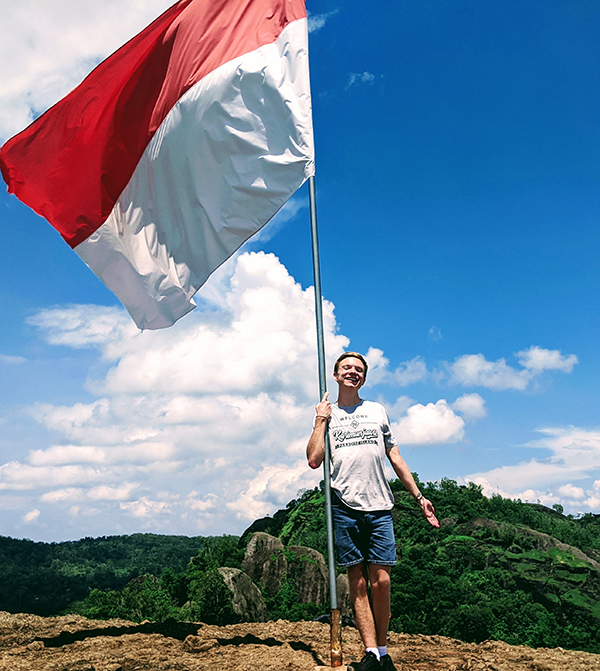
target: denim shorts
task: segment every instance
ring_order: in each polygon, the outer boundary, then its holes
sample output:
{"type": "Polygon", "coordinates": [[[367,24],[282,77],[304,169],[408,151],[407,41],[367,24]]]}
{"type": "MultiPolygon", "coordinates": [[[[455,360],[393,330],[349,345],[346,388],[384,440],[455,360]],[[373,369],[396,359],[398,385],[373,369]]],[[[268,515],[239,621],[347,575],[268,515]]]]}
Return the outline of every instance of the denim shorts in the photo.
{"type": "Polygon", "coordinates": [[[391,566],[396,564],[396,548],[391,511],[375,511],[367,512],[353,509],[344,504],[334,492],[332,492],[332,512],[338,564],[341,567],[350,567],[366,561],[372,564],[387,565],[391,566]]]}

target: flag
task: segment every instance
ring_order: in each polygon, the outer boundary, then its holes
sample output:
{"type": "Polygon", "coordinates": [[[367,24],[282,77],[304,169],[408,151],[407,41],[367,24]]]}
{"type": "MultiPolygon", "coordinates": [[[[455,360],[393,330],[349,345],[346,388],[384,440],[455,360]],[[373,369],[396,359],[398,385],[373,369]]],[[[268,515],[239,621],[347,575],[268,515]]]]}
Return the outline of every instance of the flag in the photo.
{"type": "Polygon", "coordinates": [[[118,296],[140,329],[166,328],[195,307],[193,296],[213,271],[276,214],[287,200],[315,170],[308,64],[308,33],[304,0],[181,0],[101,64],[75,89],[0,149],[0,167],[9,191],[49,221],[90,268],[118,296]]]}

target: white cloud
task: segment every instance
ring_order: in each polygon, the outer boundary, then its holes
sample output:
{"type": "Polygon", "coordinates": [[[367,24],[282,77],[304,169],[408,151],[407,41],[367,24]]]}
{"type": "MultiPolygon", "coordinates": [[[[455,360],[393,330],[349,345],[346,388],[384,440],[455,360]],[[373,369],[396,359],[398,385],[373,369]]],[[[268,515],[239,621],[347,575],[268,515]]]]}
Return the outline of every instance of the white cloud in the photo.
{"type": "Polygon", "coordinates": [[[417,356],[408,361],[400,363],[396,369],[392,371],[389,370],[389,361],[384,355],[383,351],[377,348],[370,347],[365,357],[369,365],[369,369],[367,379],[367,385],[373,385],[383,383],[398,386],[408,386],[417,382],[421,382],[427,380],[430,375],[423,357],[417,356]]]}
{"type": "Polygon", "coordinates": [[[7,355],[0,354],[0,363],[11,365],[19,365],[24,363],[28,360],[26,358],[21,356],[7,355]]]}
{"type": "Polygon", "coordinates": [[[487,414],[487,410],[485,407],[485,401],[478,393],[474,393],[470,394],[465,394],[457,398],[455,402],[451,404],[451,408],[456,411],[461,413],[466,421],[473,421],[485,417],[487,414]]]}
{"type": "Polygon", "coordinates": [[[36,522],[40,515],[41,510],[37,509],[33,509],[26,513],[23,517],[23,521],[26,523],[31,523],[36,522]]]}
{"type": "Polygon", "coordinates": [[[442,339],[443,337],[440,328],[434,325],[432,326],[431,326],[428,332],[428,336],[430,340],[434,341],[438,341],[442,339]]]}
{"type": "Polygon", "coordinates": [[[139,487],[139,483],[130,483],[126,482],[116,486],[101,485],[91,488],[87,493],[87,497],[92,500],[122,501],[129,498],[133,490],[139,487]]]}
{"type": "Polygon", "coordinates": [[[570,373],[578,360],[575,355],[564,356],[557,350],[547,350],[537,346],[533,346],[518,353],[517,358],[523,369],[516,369],[507,364],[504,357],[493,362],[486,360],[483,354],[460,355],[452,364],[445,364],[450,374],[450,383],[468,386],[482,386],[490,389],[499,390],[513,389],[524,391],[533,379],[547,370],[557,370],[570,373]]]}
{"type": "Polygon", "coordinates": [[[54,446],[46,450],[36,450],[31,452],[29,456],[29,463],[34,466],[61,465],[75,463],[102,463],[106,461],[106,453],[98,447],[66,445],[67,446],[54,446]]]}
{"type": "Polygon", "coordinates": [[[411,360],[400,364],[392,374],[392,377],[396,384],[400,386],[407,386],[416,382],[423,381],[428,378],[428,373],[425,362],[422,357],[418,356],[411,360]]]}
{"type": "Polygon", "coordinates": [[[485,494],[497,492],[505,496],[552,503],[561,502],[569,512],[581,512],[598,511],[600,507],[596,502],[598,490],[594,482],[593,489],[573,485],[573,481],[586,481],[600,473],[600,430],[588,430],[571,427],[567,428],[548,428],[539,430],[543,437],[527,445],[544,451],[544,457],[534,458],[516,464],[499,467],[486,472],[474,473],[464,478],[483,486],[485,494]]]}
{"type": "Polygon", "coordinates": [[[511,389],[524,390],[531,379],[529,371],[518,371],[507,365],[505,359],[500,359],[494,362],[487,361],[481,353],[474,355],[465,355],[458,357],[450,367],[450,382],[467,386],[476,385],[498,390],[511,389]]]}
{"type": "Polygon", "coordinates": [[[2,38],[0,42],[0,138],[7,138],[25,127],[37,116],[65,95],[81,81],[97,63],[122,45],[172,4],[170,0],[137,0],[131,3],[124,0],[89,0],[83,3],[78,0],[55,0],[49,3],[36,0],[21,0],[17,2],[2,2],[2,38]]]}
{"type": "Polygon", "coordinates": [[[49,491],[45,493],[40,497],[40,501],[46,503],[57,503],[79,501],[83,499],[85,495],[83,489],[72,487],[49,491]]]}
{"type": "Polygon", "coordinates": [[[558,494],[562,497],[572,499],[583,499],[585,496],[585,491],[582,487],[577,487],[570,483],[569,483],[558,488],[558,494]]]}
{"type": "MultiPolygon", "coordinates": [[[[373,74],[366,71],[362,73],[349,73],[347,82],[345,86],[345,90],[347,90],[351,87],[360,83],[371,84],[374,82],[377,77],[373,74]]],[[[382,75],[378,76],[382,78],[382,75]]]]}
{"type": "MultiPolygon", "coordinates": [[[[104,534],[108,522],[114,530],[143,528],[172,533],[192,533],[203,528],[215,533],[240,531],[231,510],[250,520],[252,510],[270,514],[297,494],[298,489],[314,486],[321,476],[308,468],[304,453],[318,392],[315,339],[313,289],[299,286],[274,256],[260,252],[240,255],[200,293],[200,308],[168,330],[139,333],[120,309],[97,306],[71,306],[41,311],[31,320],[45,341],[66,347],[95,349],[104,362],[102,377],[88,380],[87,387],[97,398],[68,405],[36,404],[29,409],[30,416],[49,432],[52,441],[0,467],[0,490],[8,493],[22,491],[38,502],[48,529],[53,515],[62,532],[93,524],[104,534]],[[218,301],[213,301],[210,284],[214,281],[219,285],[218,301]]],[[[332,304],[323,302],[328,369],[350,341],[338,333],[332,304]]]]}
{"type": "Polygon", "coordinates": [[[49,344],[60,345],[75,348],[106,348],[110,352],[110,344],[125,338],[133,338],[140,333],[129,317],[120,308],[95,305],[72,305],[61,308],[44,309],[27,319],[28,323],[39,328],[49,344]]]}
{"type": "Polygon", "coordinates": [[[455,414],[443,398],[435,403],[430,403],[426,405],[416,404],[408,408],[406,416],[401,418],[398,422],[392,423],[392,432],[400,445],[430,445],[460,442],[464,436],[464,420],[455,414]]]}
{"type": "Polygon", "coordinates": [[[129,513],[135,517],[142,518],[147,518],[170,512],[170,507],[167,502],[148,499],[147,497],[141,497],[139,500],[131,502],[124,502],[120,503],[121,510],[129,513]]]}
{"type": "Polygon", "coordinates": [[[518,352],[517,356],[520,364],[525,368],[531,371],[540,372],[547,370],[557,370],[569,373],[572,372],[574,365],[578,363],[578,359],[576,355],[563,356],[559,350],[549,350],[541,348],[537,346],[531,346],[529,349],[518,352]]]}
{"type": "Polygon", "coordinates": [[[388,413],[391,420],[394,421],[399,418],[406,413],[409,408],[415,403],[409,396],[404,395],[399,397],[398,397],[394,404],[390,406],[384,403],[383,403],[386,407],[388,409],[388,413]]]}
{"type": "Polygon", "coordinates": [[[307,471],[306,464],[306,459],[301,459],[291,466],[277,465],[266,466],[249,482],[246,490],[242,492],[236,501],[227,503],[227,507],[236,512],[238,518],[253,520],[266,515],[275,509],[283,506],[296,495],[300,489],[306,489],[314,487],[322,477],[321,471],[307,471]]]}
{"type": "Polygon", "coordinates": [[[386,381],[389,376],[389,372],[387,368],[389,364],[389,360],[385,357],[383,352],[381,349],[370,347],[365,356],[365,358],[368,364],[367,385],[372,386],[386,381]]]}
{"type": "Polygon", "coordinates": [[[330,17],[338,13],[337,9],[330,12],[321,14],[314,15],[307,11],[308,17],[308,29],[309,33],[315,32],[321,29],[325,24],[330,17]]]}

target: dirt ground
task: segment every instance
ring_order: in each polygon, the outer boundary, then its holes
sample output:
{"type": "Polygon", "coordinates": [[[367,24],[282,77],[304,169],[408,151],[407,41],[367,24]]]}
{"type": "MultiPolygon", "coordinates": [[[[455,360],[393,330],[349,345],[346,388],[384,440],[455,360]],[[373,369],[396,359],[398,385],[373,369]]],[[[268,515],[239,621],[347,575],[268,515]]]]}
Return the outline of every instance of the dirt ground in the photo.
{"type": "MultiPolygon", "coordinates": [[[[240,624],[223,627],[190,623],[137,624],[120,620],[94,621],[76,616],[43,618],[31,615],[0,612],[0,671],[205,671],[312,671],[329,663],[329,625],[312,622],[291,623],[284,621],[240,624]]],[[[600,671],[600,655],[557,649],[534,649],[490,641],[477,645],[437,636],[414,636],[390,633],[389,652],[400,671],[600,671]]],[[[343,628],[344,665],[362,656],[362,650],[358,634],[354,628],[343,628]]]]}

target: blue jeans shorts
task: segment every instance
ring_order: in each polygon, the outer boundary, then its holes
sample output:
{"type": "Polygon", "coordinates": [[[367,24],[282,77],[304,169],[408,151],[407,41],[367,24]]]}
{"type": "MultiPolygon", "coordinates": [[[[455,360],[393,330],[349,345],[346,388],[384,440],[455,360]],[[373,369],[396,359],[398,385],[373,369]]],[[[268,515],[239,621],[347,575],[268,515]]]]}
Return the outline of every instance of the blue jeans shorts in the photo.
{"type": "Polygon", "coordinates": [[[332,512],[338,565],[344,568],[360,564],[364,561],[373,564],[392,566],[396,564],[396,548],[391,511],[375,511],[367,512],[353,509],[345,505],[333,491],[332,494],[332,512]]]}

